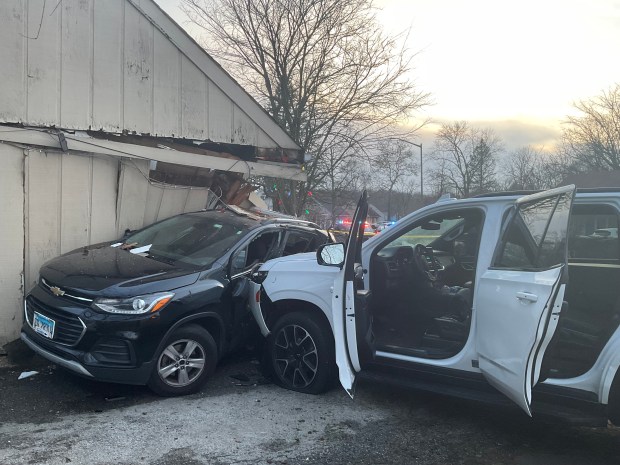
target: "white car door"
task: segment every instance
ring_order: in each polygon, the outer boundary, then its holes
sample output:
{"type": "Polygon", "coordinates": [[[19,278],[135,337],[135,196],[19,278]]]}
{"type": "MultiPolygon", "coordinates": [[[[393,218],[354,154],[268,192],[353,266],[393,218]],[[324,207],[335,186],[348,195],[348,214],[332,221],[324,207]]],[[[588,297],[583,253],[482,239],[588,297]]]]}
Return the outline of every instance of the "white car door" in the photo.
{"type": "Polygon", "coordinates": [[[479,367],[486,379],[495,387],[516,403],[531,417],[531,389],[538,382],[543,356],[557,326],[561,311],[567,279],[567,233],[570,210],[576,187],[572,185],[520,198],[504,222],[491,266],[481,276],[475,298],[476,306],[476,340],[479,367]]]}
{"type": "Polygon", "coordinates": [[[358,284],[356,277],[356,267],[359,271],[361,264],[361,247],[364,235],[364,226],[368,209],[367,194],[364,190],[357,206],[347,241],[343,265],[334,282],[332,298],[332,317],[336,350],[336,360],[339,371],[339,378],[342,385],[349,394],[353,397],[353,387],[355,379],[355,373],[361,370],[358,353],[355,306],[355,300],[358,284]]]}

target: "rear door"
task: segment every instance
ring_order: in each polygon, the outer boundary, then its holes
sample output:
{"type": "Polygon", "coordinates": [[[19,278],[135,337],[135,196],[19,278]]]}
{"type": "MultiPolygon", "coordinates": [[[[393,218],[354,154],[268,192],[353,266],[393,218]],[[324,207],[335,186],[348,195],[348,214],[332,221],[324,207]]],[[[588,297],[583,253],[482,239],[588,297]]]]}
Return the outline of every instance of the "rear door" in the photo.
{"type": "Polygon", "coordinates": [[[479,367],[486,379],[495,387],[515,402],[531,417],[531,389],[538,382],[543,356],[559,321],[568,277],[567,258],[567,236],[569,216],[576,186],[572,185],[520,198],[506,217],[491,265],[483,274],[478,285],[476,301],[476,339],[479,367]]]}
{"type": "Polygon", "coordinates": [[[334,282],[332,298],[332,317],[336,347],[336,359],[339,370],[340,383],[352,397],[355,374],[361,370],[358,352],[358,341],[356,323],[356,295],[360,288],[361,277],[363,273],[361,262],[361,247],[364,237],[364,229],[368,208],[367,192],[364,191],[357,206],[347,241],[343,265],[334,282]]]}

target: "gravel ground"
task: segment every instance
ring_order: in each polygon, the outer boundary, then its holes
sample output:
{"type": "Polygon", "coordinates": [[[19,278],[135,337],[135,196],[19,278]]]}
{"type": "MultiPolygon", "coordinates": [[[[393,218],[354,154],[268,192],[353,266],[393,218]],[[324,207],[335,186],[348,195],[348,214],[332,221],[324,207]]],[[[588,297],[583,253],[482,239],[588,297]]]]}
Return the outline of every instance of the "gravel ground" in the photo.
{"type": "Polygon", "coordinates": [[[164,399],[151,394],[146,388],[93,382],[79,378],[19,349],[10,358],[0,355],[0,464],[59,464],[118,465],[141,464],[169,465],[230,464],[414,464],[598,465],[620,464],[620,429],[580,428],[531,420],[517,409],[500,409],[465,401],[378,385],[361,384],[353,401],[339,388],[317,397],[284,391],[263,378],[250,354],[240,354],[223,362],[212,380],[200,393],[182,398],[164,399]],[[21,371],[37,370],[39,374],[23,380],[17,379],[21,371]]]}

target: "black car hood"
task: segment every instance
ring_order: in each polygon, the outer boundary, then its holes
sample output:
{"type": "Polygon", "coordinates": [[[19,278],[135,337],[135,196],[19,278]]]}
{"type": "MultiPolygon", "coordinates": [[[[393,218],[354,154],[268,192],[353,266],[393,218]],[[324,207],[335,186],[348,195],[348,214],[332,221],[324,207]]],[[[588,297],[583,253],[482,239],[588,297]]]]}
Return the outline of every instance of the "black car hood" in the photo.
{"type": "Polygon", "coordinates": [[[73,251],[51,260],[43,265],[40,270],[40,275],[50,284],[65,289],[69,289],[88,296],[107,296],[122,297],[170,290],[194,283],[200,275],[198,271],[190,270],[161,262],[123,250],[118,247],[103,246],[97,246],[73,251]]]}

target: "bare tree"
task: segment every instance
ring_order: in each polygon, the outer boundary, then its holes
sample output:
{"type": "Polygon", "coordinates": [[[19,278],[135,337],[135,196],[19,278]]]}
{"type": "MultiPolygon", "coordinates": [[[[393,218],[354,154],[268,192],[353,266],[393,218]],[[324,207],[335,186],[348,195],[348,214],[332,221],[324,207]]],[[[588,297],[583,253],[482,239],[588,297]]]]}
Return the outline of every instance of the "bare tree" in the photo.
{"type": "Polygon", "coordinates": [[[409,77],[412,56],[407,50],[398,47],[399,37],[385,35],[376,21],[373,0],[183,0],[184,8],[193,22],[205,29],[208,42],[208,49],[222,61],[236,78],[252,92],[268,111],[290,134],[311,159],[306,165],[307,183],[276,182],[283,210],[299,214],[307,198],[305,192],[323,183],[328,173],[323,162],[327,147],[337,146],[346,151],[340,161],[346,165],[349,156],[363,149],[364,141],[370,139],[411,115],[413,111],[428,103],[428,95],[418,91],[409,77]]]}
{"type": "Polygon", "coordinates": [[[593,99],[580,101],[573,106],[580,111],[581,115],[568,117],[563,133],[564,149],[570,161],[568,168],[575,170],[620,170],[620,83],[593,99]]]}
{"type": "Polygon", "coordinates": [[[408,145],[403,141],[396,139],[390,139],[380,142],[377,149],[371,156],[370,161],[370,168],[373,174],[373,183],[376,188],[385,190],[388,195],[387,218],[388,220],[392,219],[392,195],[396,187],[399,183],[403,183],[417,173],[417,165],[413,153],[408,145]]]}
{"type": "Polygon", "coordinates": [[[554,178],[549,176],[547,163],[553,163],[552,160],[547,160],[542,153],[529,146],[525,146],[510,154],[504,166],[505,178],[503,183],[506,189],[511,190],[538,190],[553,187],[554,178]]]}
{"type": "Polygon", "coordinates": [[[500,140],[490,129],[479,129],[471,127],[467,122],[461,121],[460,122],[448,123],[443,124],[437,134],[435,140],[434,158],[436,159],[436,165],[430,172],[430,179],[438,193],[451,192],[463,197],[492,190],[497,187],[496,174],[496,157],[503,147],[500,140]]]}

